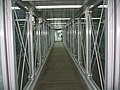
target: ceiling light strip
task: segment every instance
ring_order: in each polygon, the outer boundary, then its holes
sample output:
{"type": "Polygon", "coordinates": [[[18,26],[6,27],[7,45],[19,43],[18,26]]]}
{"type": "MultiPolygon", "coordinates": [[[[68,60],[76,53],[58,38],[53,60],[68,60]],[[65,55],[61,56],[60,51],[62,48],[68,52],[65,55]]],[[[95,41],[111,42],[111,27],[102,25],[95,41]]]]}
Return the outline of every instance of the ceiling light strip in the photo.
{"type": "Polygon", "coordinates": [[[66,23],[49,23],[54,25],[63,24],[68,24],[66,23]]]}
{"type": "Polygon", "coordinates": [[[70,20],[72,18],[48,18],[45,20],[70,20]]]}
{"type": "Polygon", "coordinates": [[[35,6],[37,10],[38,9],[51,9],[64,8],[81,8],[83,6],[81,5],[54,5],[52,6],[35,6]]]}

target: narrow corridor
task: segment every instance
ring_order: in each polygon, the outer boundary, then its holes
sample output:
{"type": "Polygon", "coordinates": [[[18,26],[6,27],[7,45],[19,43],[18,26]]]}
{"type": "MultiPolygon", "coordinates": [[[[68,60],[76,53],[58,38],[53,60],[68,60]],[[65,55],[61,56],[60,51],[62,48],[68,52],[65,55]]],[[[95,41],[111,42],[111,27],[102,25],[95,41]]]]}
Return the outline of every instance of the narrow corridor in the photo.
{"type": "Polygon", "coordinates": [[[69,54],[63,45],[63,43],[61,42],[56,42],[52,50],[51,51],[46,63],[43,70],[42,71],[40,76],[34,89],[35,90],[88,90],[86,85],[78,71],[71,58],[69,54]]]}
{"type": "Polygon", "coordinates": [[[120,17],[120,0],[0,0],[0,90],[120,90],[120,17]]]}

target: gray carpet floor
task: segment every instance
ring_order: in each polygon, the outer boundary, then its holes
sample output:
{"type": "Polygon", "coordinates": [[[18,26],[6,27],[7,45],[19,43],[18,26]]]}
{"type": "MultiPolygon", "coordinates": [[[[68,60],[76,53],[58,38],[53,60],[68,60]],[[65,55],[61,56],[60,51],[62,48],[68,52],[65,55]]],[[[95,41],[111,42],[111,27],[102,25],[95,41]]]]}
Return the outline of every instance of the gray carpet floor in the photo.
{"type": "Polygon", "coordinates": [[[48,57],[47,61],[42,71],[41,75],[40,75],[35,87],[34,90],[88,90],[88,89],[86,85],[78,71],[69,54],[63,45],[63,43],[61,42],[56,42],[48,57]]]}

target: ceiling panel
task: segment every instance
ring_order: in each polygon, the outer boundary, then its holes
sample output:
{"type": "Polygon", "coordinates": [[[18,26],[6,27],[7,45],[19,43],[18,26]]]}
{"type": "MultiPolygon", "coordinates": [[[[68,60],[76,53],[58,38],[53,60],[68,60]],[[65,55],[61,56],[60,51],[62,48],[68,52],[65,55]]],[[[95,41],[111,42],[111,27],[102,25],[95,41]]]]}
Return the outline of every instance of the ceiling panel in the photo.
{"type": "Polygon", "coordinates": [[[45,1],[41,1],[37,2],[39,1],[34,2],[36,1],[32,2],[35,4],[33,5],[39,5],[43,6],[48,5],[82,5],[84,2],[84,0],[80,1],[82,0],[47,0],[45,1]]]}
{"type": "MultiPolygon", "coordinates": [[[[57,9],[37,9],[39,13],[40,12],[41,13],[42,11],[42,16],[43,14],[44,18],[72,18],[70,17],[74,16],[75,12],[79,10],[77,8],[75,9],[71,8],[67,9],[68,8],[64,9],[59,9],[61,8],[57,9]]],[[[29,2],[33,3],[34,6],[46,6],[61,5],[83,5],[84,4],[86,0],[21,0],[24,1],[31,1],[29,2]]],[[[64,22],[67,23],[68,21],[69,20],[65,21],[67,20],[62,21],[64,20],[60,21],[60,22],[64,22]]],[[[56,20],[55,20],[51,21],[49,22],[52,23],[56,22],[56,20]]]]}
{"type": "Polygon", "coordinates": [[[42,11],[43,12],[45,17],[48,18],[70,18],[75,15],[73,14],[79,9],[52,9],[48,10],[38,10],[41,12],[42,11]]]}

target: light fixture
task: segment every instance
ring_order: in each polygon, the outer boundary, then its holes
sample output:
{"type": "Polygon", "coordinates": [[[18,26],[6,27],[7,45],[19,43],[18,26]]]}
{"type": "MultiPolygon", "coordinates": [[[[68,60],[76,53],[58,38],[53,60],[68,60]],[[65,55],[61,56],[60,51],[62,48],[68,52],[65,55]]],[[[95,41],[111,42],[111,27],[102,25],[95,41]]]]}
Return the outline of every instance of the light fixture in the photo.
{"type": "Polygon", "coordinates": [[[49,24],[58,25],[63,25],[67,23],[51,23],[49,24]]]}
{"type": "MultiPolygon", "coordinates": [[[[93,20],[97,20],[102,18],[90,18],[93,20]]],[[[85,20],[87,18],[82,18],[80,19],[85,20]]],[[[78,19],[77,17],[76,19],[78,19]]]]}
{"type": "Polygon", "coordinates": [[[99,5],[98,8],[104,8],[102,7],[107,8],[108,8],[108,5],[99,5]]]}
{"type": "Polygon", "coordinates": [[[17,7],[12,7],[12,10],[16,9],[19,10],[21,8],[17,7]]]}
{"type": "Polygon", "coordinates": [[[95,5],[91,5],[90,8],[91,8],[95,5]]]}
{"type": "Polygon", "coordinates": [[[64,8],[81,8],[83,6],[81,5],[53,5],[51,6],[35,6],[37,10],[38,9],[51,9],[64,8]]]}
{"type": "Polygon", "coordinates": [[[24,8],[29,9],[27,7],[24,8]]]}
{"type": "Polygon", "coordinates": [[[45,20],[70,20],[70,18],[48,18],[45,20]]]}
{"type": "Polygon", "coordinates": [[[28,21],[25,19],[15,19],[15,21],[28,21]]]}

